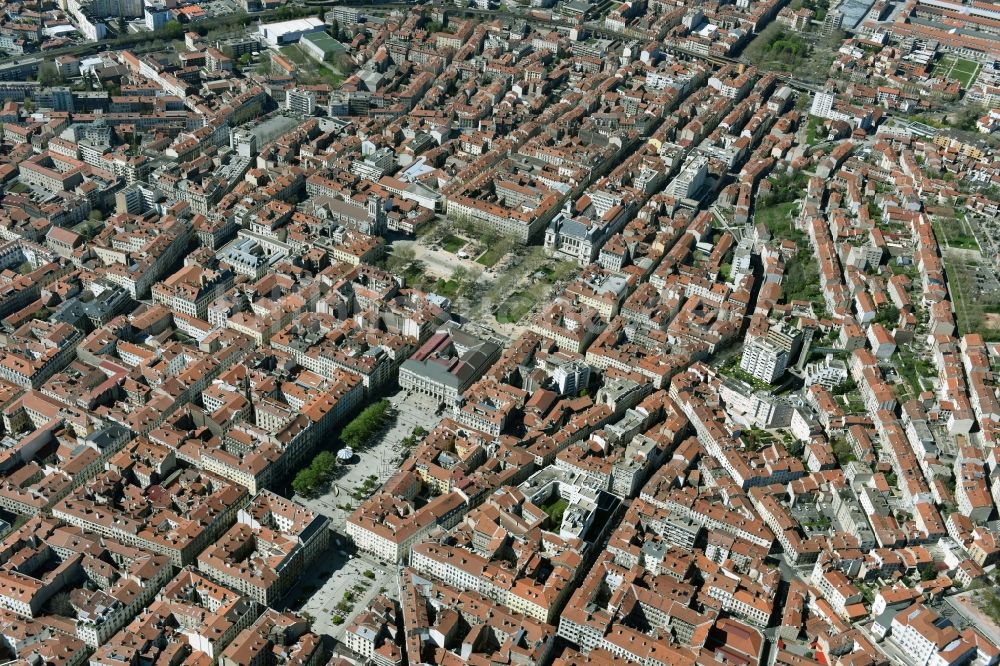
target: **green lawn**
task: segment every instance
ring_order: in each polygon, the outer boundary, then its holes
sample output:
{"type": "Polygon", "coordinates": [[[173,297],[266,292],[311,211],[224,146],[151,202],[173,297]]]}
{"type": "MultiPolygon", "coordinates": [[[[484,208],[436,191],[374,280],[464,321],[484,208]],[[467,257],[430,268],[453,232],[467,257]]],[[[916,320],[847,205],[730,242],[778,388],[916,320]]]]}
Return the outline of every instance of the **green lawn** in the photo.
{"type": "Polygon", "coordinates": [[[952,77],[958,79],[964,87],[968,88],[974,80],[980,69],[979,63],[970,60],[958,58],[956,61],[951,73],[952,77]]]}
{"type": "Polygon", "coordinates": [[[448,233],[441,241],[442,248],[451,253],[455,253],[463,247],[467,243],[464,239],[448,233]]]}
{"type": "Polygon", "coordinates": [[[922,114],[916,114],[905,117],[907,121],[921,123],[931,127],[941,129],[949,126],[939,118],[926,113],[922,114]]]}
{"type": "Polygon", "coordinates": [[[532,307],[534,303],[533,299],[527,294],[519,290],[512,295],[497,309],[496,318],[499,323],[514,323],[520,320],[532,307]]]}
{"type": "Polygon", "coordinates": [[[970,250],[980,250],[980,247],[970,227],[962,215],[958,215],[952,219],[933,217],[932,223],[938,242],[946,247],[970,250]]]}
{"type": "Polygon", "coordinates": [[[951,69],[955,62],[955,58],[951,56],[944,56],[932,65],[932,74],[937,75],[945,75],[951,69]]]}
{"type": "Polygon", "coordinates": [[[315,62],[295,44],[294,44],[278,48],[281,55],[301,67],[308,66],[315,62]]]}
{"type": "Polygon", "coordinates": [[[798,204],[794,201],[758,208],[755,212],[755,222],[763,223],[775,239],[788,239],[794,241],[804,251],[808,251],[808,247],[801,244],[806,241],[805,234],[795,227],[793,217],[798,208],[798,204]]]}
{"type": "Polygon", "coordinates": [[[491,267],[499,261],[506,252],[503,248],[496,246],[492,246],[476,259],[477,262],[487,267],[491,267]]]}
{"type": "Polygon", "coordinates": [[[855,390],[845,395],[840,397],[843,403],[844,408],[847,413],[861,413],[865,411],[866,407],[859,391],[855,390]]]}
{"type": "Polygon", "coordinates": [[[549,517],[551,522],[551,527],[553,530],[557,529],[561,526],[563,516],[568,505],[568,501],[557,496],[555,500],[547,503],[541,507],[549,517]]]}
{"type": "Polygon", "coordinates": [[[950,77],[959,81],[964,88],[968,89],[975,79],[979,71],[979,66],[977,62],[962,59],[958,59],[951,71],[950,77]]]}
{"type": "Polygon", "coordinates": [[[817,134],[822,127],[825,121],[823,119],[816,116],[810,116],[807,125],[807,135],[806,140],[807,144],[811,146],[816,144],[822,138],[817,136],[817,134]]]}
{"type": "Polygon", "coordinates": [[[333,68],[326,64],[318,62],[307,54],[297,45],[293,44],[279,49],[280,53],[294,63],[299,69],[299,76],[303,81],[322,82],[337,86],[346,78],[333,68]]]}
{"type": "Polygon", "coordinates": [[[431,287],[431,290],[441,296],[452,299],[457,295],[460,284],[454,280],[442,280],[438,279],[431,287]]]}
{"type": "Polygon", "coordinates": [[[980,250],[978,243],[973,235],[964,233],[957,233],[948,238],[948,244],[952,247],[971,250],[980,250]]]}
{"type": "Polygon", "coordinates": [[[954,78],[958,79],[958,80],[963,88],[967,89],[971,86],[975,76],[975,73],[967,74],[963,72],[958,72],[956,69],[953,73],[954,78]]]}
{"type": "Polygon", "coordinates": [[[755,390],[773,391],[776,386],[758,379],[745,371],[739,365],[739,356],[734,356],[731,362],[719,370],[724,374],[751,385],[755,390]]]}
{"type": "Polygon", "coordinates": [[[919,394],[923,389],[919,380],[924,377],[933,377],[935,373],[932,365],[924,359],[918,358],[911,352],[904,348],[900,348],[894,359],[896,369],[910,387],[913,395],[919,394]]]}
{"type": "Polygon", "coordinates": [[[821,290],[818,264],[808,247],[803,247],[796,255],[786,262],[785,269],[785,280],[782,287],[786,302],[802,300],[811,302],[819,311],[816,315],[821,316],[826,306],[821,290]]]}
{"type": "Polygon", "coordinates": [[[787,239],[792,241],[799,247],[799,252],[785,263],[785,281],[782,286],[786,301],[801,300],[811,301],[820,311],[825,311],[825,302],[819,286],[819,268],[811,250],[810,244],[805,234],[794,226],[794,215],[799,205],[795,202],[787,202],[761,208],[755,212],[755,221],[764,224],[776,240],[787,239]]]}
{"type": "Polygon", "coordinates": [[[932,75],[958,80],[964,88],[968,88],[975,79],[981,66],[977,62],[953,56],[944,56],[932,67],[932,75]]]}

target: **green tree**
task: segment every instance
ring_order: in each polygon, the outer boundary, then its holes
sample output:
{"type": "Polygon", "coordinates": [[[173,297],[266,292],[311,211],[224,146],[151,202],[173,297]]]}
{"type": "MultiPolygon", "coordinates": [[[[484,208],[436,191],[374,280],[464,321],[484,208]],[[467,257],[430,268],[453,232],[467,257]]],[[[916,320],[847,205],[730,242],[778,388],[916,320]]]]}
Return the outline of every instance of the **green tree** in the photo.
{"type": "Polygon", "coordinates": [[[955,123],[955,128],[966,131],[977,131],[977,120],[985,114],[985,108],[980,105],[971,105],[965,107],[962,111],[958,113],[954,119],[955,123]]]}
{"type": "Polygon", "coordinates": [[[58,592],[48,601],[47,605],[50,612],[55,615],[59,615],[65,617],[75,617],[77,613],[71,603],[69,594],[66,592],[58,592]]]}
{"type": "Polygon", "coordinates": [[[856,458],[851,447],[844,438],[837,437],[833,439],[831,443],[831,448],[832,452],[842,466],[857,459],[856,458]]]}
{"type": "Polygon", "coordinates": [[[341,433],[341,439],[345,445],[355,448],[359,448],[384,425],[390,406],[388,400],[384,399],[370,405],[344,427],[341,433]]]}
{"type": "Polygon", "coordinates": [[[899,311],[892,303],[887,303],[878,309],[876,316],[874,321],[888,328],[895,326],[899,319],[899,311]]]}
{"type": "Polygon", "coordinates": [[[299,471],[293,480],[292,487],[295,493],[305,497],[309,497],[313,496],[321,483],[320,474],[310,466],[299,471]]]}
{"type": "Polygon", "coordinates": [[[37,80],[42,86],[48,86],[61,85],[64,81],[53,60],[43,60],[38,67],[37,80]]]}
{"type": "Polygon", "coordinates": [[[333,453],[326,451],[321,451],[314,459],[311,466],[318,475],[321,481],[327,481],[332,476],[337,464],[337,460],[333,453]]]}
{"type": "Polygon", "coordinates": [[[416,253],[412,246],[399,246],[394,247],[386,262],[387,269],[394,273],[405,276],[409,280],[414,280],[420,276],[422,266],[420,262],[416,260],[416,253]]]}
{"type": "Polygon", "coordinates": [[[857,389],[857,385],[855,381],[849,378],[849,379],[833,388],[831,392],[834,395],[844,395],[857,389]]]}
{"type": "Polygon", "coordinates": [[[158,36],[173,40],[180,39],[184,34],[184,28],[181,23],[175,20],[170,20],[158,32],[158,36]]]}
{"type": "Polygon", "coordinates": [[[554,530],[558,529],[561,526],[564,514],[568,506],[568,501],[559,497],[557,500],[543,509],[548,514],[550,521],[550,528],[554,530]]]}

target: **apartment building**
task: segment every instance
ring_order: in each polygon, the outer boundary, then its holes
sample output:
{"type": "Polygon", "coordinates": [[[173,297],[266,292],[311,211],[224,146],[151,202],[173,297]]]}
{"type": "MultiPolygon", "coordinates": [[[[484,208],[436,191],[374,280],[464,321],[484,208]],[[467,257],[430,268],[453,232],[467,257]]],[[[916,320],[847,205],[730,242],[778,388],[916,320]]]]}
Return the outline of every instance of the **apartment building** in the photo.
{"type": "Polygon", "coordinates": [[[236,524],[217,541],[206,548],[198,557],[198,568],[208,576],[264,605],[273,605],[297,582],[302,572],[316,561],[316,557],[328,549],[330,534],[328,519],[272,492],[265,490],[253,498],[246,507],[238,511],[236,524]]]}

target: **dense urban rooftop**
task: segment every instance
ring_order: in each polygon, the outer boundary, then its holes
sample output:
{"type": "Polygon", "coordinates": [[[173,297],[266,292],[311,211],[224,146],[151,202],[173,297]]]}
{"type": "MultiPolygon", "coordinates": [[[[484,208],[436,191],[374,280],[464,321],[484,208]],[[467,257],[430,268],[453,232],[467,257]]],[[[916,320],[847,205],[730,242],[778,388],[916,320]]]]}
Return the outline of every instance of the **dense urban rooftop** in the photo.
{"type": "Polygon", "coordinates": [[[346,4],[308,0],[68,0],[0,4],[0,662],[38,666],[580,665],[709,666],[995,666],[1000,663],[1000,387],[992,366],[1000,361],[1000,5],[972,0],[631,0],[527,0],[346,4]]]}

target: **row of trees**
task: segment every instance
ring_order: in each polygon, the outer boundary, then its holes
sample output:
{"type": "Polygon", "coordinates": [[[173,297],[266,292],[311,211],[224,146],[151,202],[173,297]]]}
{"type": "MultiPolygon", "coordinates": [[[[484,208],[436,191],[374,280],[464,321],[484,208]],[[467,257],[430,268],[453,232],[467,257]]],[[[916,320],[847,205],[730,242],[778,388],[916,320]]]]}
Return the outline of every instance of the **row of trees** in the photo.
{"type": "Polygon", "coordinates": [[[316,455],[308,467],[303,468],[297,473],[292,482],[292,487],[296,494],[306,497],[315,496],[321,488],[332,479],[337,466],[337,460],[335,455],[328,451],[322,451],[316,455]]]}
{"type": "Polygon", "coordinates": [[[377,432],[383,427],[388,419],[391,405],[387,399],[382,399],[366,407],[362,412],[343,428],[341,435],[341,439],[345,445],[355,449],[360,449],[377,432]]]}
{"type": "MultiPolygon", "coordinates": [[[[391,405],[387,399],[382,399],[367,407],[343,428],[340,438],[345,445],[355,449],[363,448],[367,441],[384,426],[389,416],[391,405]]],[[[308,466],[298,471],[292,481],[292,488],[296,494],[306,497],[315,497],[323,487],[333,479],[338,466],[337,456],[330,451],[321,451],[316,455],[308,466]]]]}

